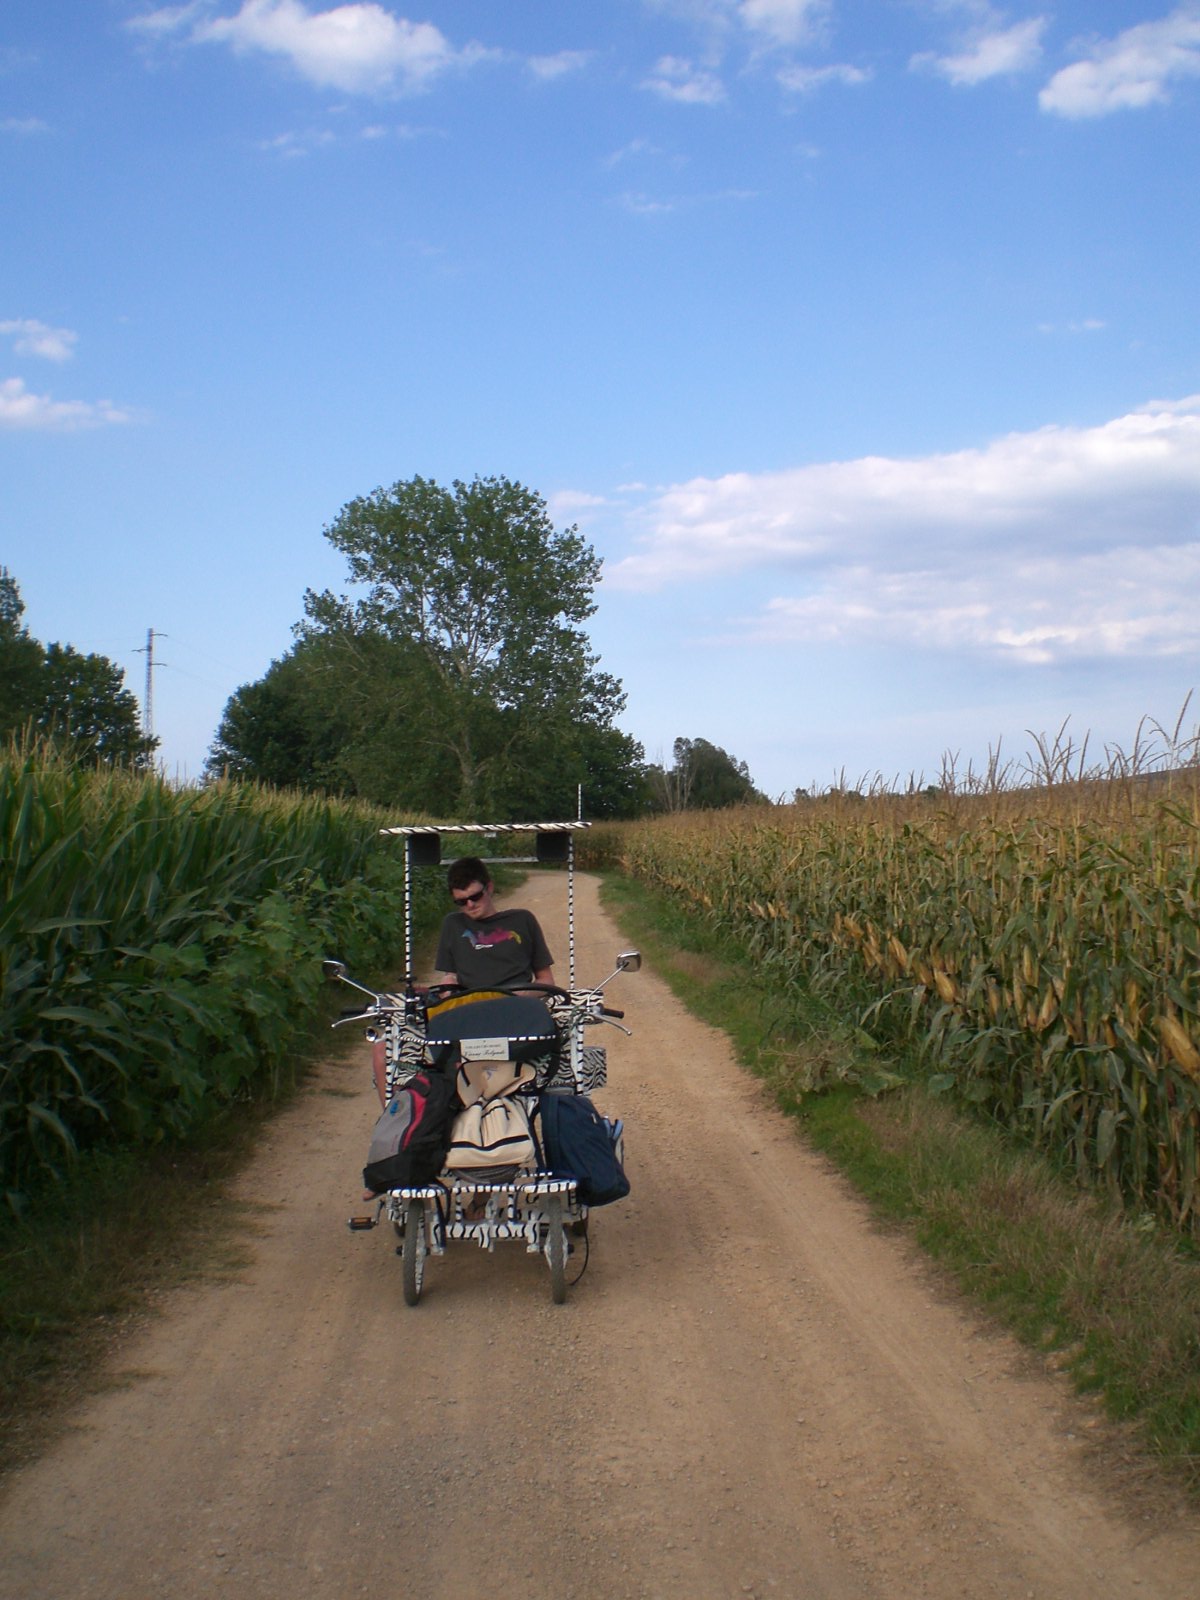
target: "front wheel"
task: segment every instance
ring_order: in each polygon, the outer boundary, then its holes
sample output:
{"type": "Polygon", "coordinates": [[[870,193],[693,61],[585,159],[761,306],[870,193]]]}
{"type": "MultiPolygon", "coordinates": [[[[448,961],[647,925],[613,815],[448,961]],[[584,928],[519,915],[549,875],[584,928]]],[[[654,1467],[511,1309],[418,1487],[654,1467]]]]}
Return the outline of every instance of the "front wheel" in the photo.
{"type": "Polygon", "coordinates": [[[552,1301],[556,1304],[564,1304],[566,1297],[565,1263],[566,1259],[566,1241],[564,1228],[562,1199],[560,1195],[550,1195],[547,1201],[548,1232],[546,1250],[551,1276],[552,1301]]]}
{"type": "Polygon", "coordinates": [[[402,1251],[404,1303],[409,1306],[416,1306],[420,1300],[425,1259],[427,1252],[424,1203],[420,1200],[410,1198],[406,1207],[402,1251]]]}

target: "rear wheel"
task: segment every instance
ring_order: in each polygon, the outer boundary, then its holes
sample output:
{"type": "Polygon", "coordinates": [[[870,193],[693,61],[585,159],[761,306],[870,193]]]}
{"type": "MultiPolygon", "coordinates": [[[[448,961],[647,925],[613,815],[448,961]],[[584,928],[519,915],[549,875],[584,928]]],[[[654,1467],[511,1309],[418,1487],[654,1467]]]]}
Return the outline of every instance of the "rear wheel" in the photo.
{"type": "Polygon", "coordinates": [[[562,1200],[561,1195],[550,1195],[547,1201],[548,1232],[546,1250],[551,1276],[552,1301],[556,1304],[564,1304],[566,1297],[566,1280],[565,1276],[566,1248],[562,1200]]]}
{"type": "Polygon", "coordinates": [[[409,1306],[417,1305],[420,1298],[425,1260],[427,1251],[424,1206],[422,1200],[410,1199],[406,1207],[402,1249],[404,1302],[409,1306]]]}

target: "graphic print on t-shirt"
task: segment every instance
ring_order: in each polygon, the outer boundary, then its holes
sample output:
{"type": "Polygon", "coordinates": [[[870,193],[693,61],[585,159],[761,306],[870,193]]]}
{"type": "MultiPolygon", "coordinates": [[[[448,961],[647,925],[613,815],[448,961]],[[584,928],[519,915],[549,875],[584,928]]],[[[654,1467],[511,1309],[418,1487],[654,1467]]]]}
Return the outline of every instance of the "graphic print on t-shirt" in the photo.
{"type": "Polygon", "coordinates": [[[515,930],[500,928],[478,932],[471,928],[463,929],[461,937],[465,938],[475,950],[491,947],[511,941],[521,945],[523,941],[515,930]]]}

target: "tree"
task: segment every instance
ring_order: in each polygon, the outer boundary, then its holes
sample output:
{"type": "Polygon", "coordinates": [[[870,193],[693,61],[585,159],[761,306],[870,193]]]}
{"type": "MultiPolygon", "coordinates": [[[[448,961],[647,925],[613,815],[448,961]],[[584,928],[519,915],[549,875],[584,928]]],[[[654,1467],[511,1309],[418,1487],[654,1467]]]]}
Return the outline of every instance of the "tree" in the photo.
{"type": "Polygon", "coordinates": [[[40,644],[31,637],[21,621],[25,608],[16,582],[7,568],[0,567],[0,735],[7,735],[18,730],[32,718],[37,702],[43,655],[40,644]]]}
{"type": "Polygon", "coordinates": [[[456,483],[449,489],[417,476],[348,503],[325,533],[348,559],[351,580],[367,591],[357,599],[307,591],[300,641],[340,649],[342,663],[379,658],[380,643],[390,646],[397,698],[409,745],[406,758],[425,774],[445,774],[442,794],[425,791],[425,807],[466,813],[491,804],[511,816],[546,813],[546,777],[588,783],[588,755],[611,758],[617,747],[604,741],[625,701],[619,681],[601,672],[579,625],[592,615],[601,562],[574,527],[557,532],[540,495],[501,476],[456,483]],[[541,775],[540,798],[532,792],[532,775],[541,775]]]}
{"type": "Polygon", "coordinates": [[[0,735],[28,729],[54,737],[80,759],[148,766],[157,741],[144,739],[140,730],[136,696],[124,688],[124,672],[106,656],[78,651],[73,646],[52,643],[44,648],[21,624],[24,607],[16,582],[6,568],[0,568],[0,735]]]}
{"type": "Polygon", "coordinates": [[[210,775],[263,782],[280,788],[338,787],[331,779],[331,768],[350,730],[347,722],[337,716],[321,693],[321,676],[314,650],[298,648],[272,663],[262,679],[240,686],[228,700],[206,764],[210,775]]]}
{"type": "Polygon", "coordinates": [[[423,808],[428,795],[454,777],[447,763],[435,774],[413,758],[416,712],[410,703],[411,686],[404,653],[385,638],[341,630],[300,639],[289,653],[272,664],[262,679],[239,688],[227,703],[207,764],[208,774],[263,782],[276,786],[360,796],[373,801],[423,808]]]}
{"type": "Polygon", "coordinates": [[[674,811],[693,809],[716,809],[738,804],[763,803],[766,799],[754,786],[746,763],[735,758],[703,738],[676,738],[673,748],[673,766],[670,770],[659,767],[651,769],[650,781],[659,809],[674,811]]]}
{"type": "Polygon", "coordinates": [[[78,652],[73,646],[53,643],[46,647],[42,671],[41,702],[33,724],[41,730],[68,744],[79,758],[144,767],[148,764],[157,741],[142,737],[137,698],[124,687],[124,673],[105,655],[78,652]]]}

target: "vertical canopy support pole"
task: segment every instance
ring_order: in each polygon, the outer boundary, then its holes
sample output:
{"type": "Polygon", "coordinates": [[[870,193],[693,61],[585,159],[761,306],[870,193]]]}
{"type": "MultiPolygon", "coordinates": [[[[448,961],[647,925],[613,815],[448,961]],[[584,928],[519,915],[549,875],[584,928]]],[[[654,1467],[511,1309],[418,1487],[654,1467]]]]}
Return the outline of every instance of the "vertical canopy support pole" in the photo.
{"type": "Polygon", "coordinates": [[[574,989],[576,972],[575,959],[574,871],[574,862],[575,850],[573,833],[568,833],[568,858],[567,862],[568,878],[568,937],[569,957],[568,966],[569,988],[574,989]]]}
{"type": "Polygon", "coordinates": [[[412,838],[408,835],[404,835],[404,926],[405,970],[406,978],[411,981],[413,970],[412,919],[412,838]]]}

